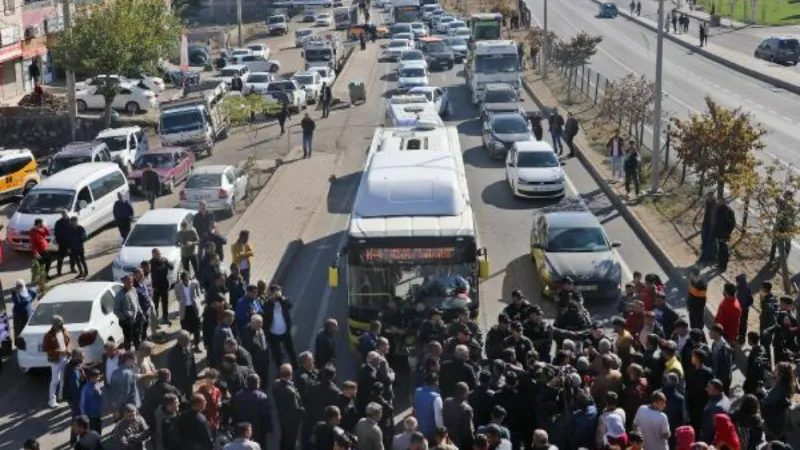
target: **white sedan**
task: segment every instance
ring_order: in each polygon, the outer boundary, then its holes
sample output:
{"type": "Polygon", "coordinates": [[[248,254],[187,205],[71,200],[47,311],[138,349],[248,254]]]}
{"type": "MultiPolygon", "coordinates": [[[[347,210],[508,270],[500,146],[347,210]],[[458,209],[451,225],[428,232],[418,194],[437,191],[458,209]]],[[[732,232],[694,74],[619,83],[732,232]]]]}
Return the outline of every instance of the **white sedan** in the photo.
{"type": "Polygon", "coordinates": [[[319,66],[315,67],[308,68],[308,72],[316,72],[320,74],[321,81],[327,85],[327,86],[331,86],[336,78],[336,74],[334,70],[327,66],[319,66]]]}
{"type": "Polygon", "coordinates": [[[320,97],[322,89],[322,80],[319,74],[320,73],[308,71],[309,72],[298,72],[294,74],[292,78],[301,88],[305,90],[306,94],[307,103],[315,103],[320,97]]]}
{"type": "Polygon", "coordinates": [[[420,65],[428,69],[428,64],[426,60],[425,55],[422,51],[418,50],[407,50],[401,54],[398,60],[397,67],[398,74],[406,65],[411,64],[415,66],[420,65]]]}
{"type": "Polygon", "coordinates": [[[409,62],[398,72],[396,85],[398,91],[403,92],[415,87],[428,86],[429,84],[429,75],[425,66],[419,63],[413,63],[409,62]]]}
{"type": "Polygon", "coordinates": [[[247,75],[243,81],[243,86],[242,93],[245,95],[252,93],[256,93],[261,94],[266,93],[267,87],[274,79],[274,75],[266,72],[252,72],[247,74],[247,75]]]}
{"type": "Polygon", "coordinates": [[[389,60],[398,60],[402,53],[409,50],[413,49],[412,45],[410,40],[404,39],[392,39],[387,45],[382,54],[382,58],[389,60]]]}
{"type": "Polygon", "coordinates": [[[252,52],[252,55],[259,56],[267,60],[269,59],[270,55],[270,51],[269,47],[265,44],[250,44],[246,47],[252,52]]]}
{"type": "Polygon", "coordinates": [[[46,368],[50,366],[43,350],[43,337],[51,329],[53,316],[58,315],[64,319],[64,327],[71,335],[73,345],[83,351],[86,364],[102,363],[104,343],[110,339],[117,344],[123,343],[123,333],[117,317],[113,312],[115,295],[122,289],[122,284],[110,282],[80,282],[62,284],[52,288],[40,299],[22,332],[16,340],[18,365],[23,372],[27,372],[31,369],[46,368]]]}
{"type": "MultiPolygon", "coordinates": [[[[119,110],[124,110],[131,114],[139,112],[154,109],[158,107],[158,101],[153,91],[144,89],[134,84],[121,84],[119,90],[112,103],[112,109],[119,110]]],[[[89,109],[105,109],[105,100],[103,95],[98,90],[98,86],[91,86],[76,93],[76,104],[78,112],[83,112],[89,109]]]]}
{"type": "Polygon", "coordinates": [[[330,14],[324,13],[326,14],[320,14],[315,17],[315,26],[321,26],[328,27],[332,25],[332,19],[330,14]]]}
{"type": "Polygon", "coordinates": [[[180,192],[180,198],[179,207],[193,210],[198,209],[200,202],[205,202],[210,211],[223,211],[232,216],[235,212],[237,202],[245,199],[247,194],[248,176],[244,170],[228,165],[211,165],[196,168],[188,178],[184,187],[180,192]]]}
{"type": "Polygon", "coordinates": [[[160,250],[162,256],[172,264],[174,269],[169,272],[168,277],[171,284],[176,283],[178,274],[181,269],[181,251],[178,240],[178,235],[181,223],[185,221],[191,225],[196,211],[179,208],[160,208],[155,210],[150,210],[137,219],[127,237],[123,243],[119,253],[112,263],[112,275],[114,280],[121,280],[123,276],[132,274],[140,265],[142,261],[152,259],[152,251],[155,247],[160,250]]]}
{"type": "Polygon", "coordinates": [[[113,84],[138,84],[140,88],[150,90],[156,93],[163,92],[166,88],[163,78],[149,75],[142,75],[137,78],[129,78],[117,75],[108,75],[110,76],[100,75],[95,77],[76,83],[76,91],[83,90],[93,86],[97,86],[110,81],[113,84]]]}
{"type": "Polygon", "coordinates": [[[424,95],[432,105],[433,104],[440,116],[445,117],[450,113],[449,95],[448,90],[444,88],[432,86],[422,86],[420,87],[414,87],[407,91],[406,95],[424,95]]]}

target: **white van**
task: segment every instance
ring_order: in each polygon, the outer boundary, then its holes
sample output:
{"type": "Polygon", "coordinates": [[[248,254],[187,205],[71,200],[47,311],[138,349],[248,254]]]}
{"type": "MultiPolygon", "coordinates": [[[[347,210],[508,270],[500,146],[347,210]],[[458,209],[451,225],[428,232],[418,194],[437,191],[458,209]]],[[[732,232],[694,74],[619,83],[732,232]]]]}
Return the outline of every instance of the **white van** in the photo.
{"type": "Polygon", "coordinates": [[[126,178],[117,163],[87,163],[71,167],[59,172],[43,181],[35,187],[24,197],[8,223],[6,240],[10,247],[19,251],[30,251],[29,232],[36,218],[41,218],[51,232],[49,239],[51,251],[57,249],[54,239],[53,230],[55,223],[60,217],[60,210],[64,209],[72,216],[77,216],[80,224],[85,228],[87,235],[91,235],[113,221],[113,206],[117,199],[117,194],[121,192],[125,199],[129,199],[129,189],[126,178]]]}

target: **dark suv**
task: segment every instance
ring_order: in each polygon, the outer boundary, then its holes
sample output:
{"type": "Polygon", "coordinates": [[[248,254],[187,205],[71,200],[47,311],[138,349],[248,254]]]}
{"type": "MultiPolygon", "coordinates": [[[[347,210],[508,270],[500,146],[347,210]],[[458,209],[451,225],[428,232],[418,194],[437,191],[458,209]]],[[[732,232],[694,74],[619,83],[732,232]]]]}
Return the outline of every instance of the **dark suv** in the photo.
{"type": "Polygon", "coordinates": [[[429,68],[452,69],[454,65],[454,53],[447,43],[442,39],[434,37],[429,38],[424,38],[418,41],[418,47],[424,54],[429,67],[429,68]]]}
{"type": "Polygon", "coordinates": [[[772,37],[764,40],[756,49],[754,55],[756,58],[782,64],[789,63],[793,65],[797,65],[800,58],[800,43],[796,38],[786,37],[772,37]]]}

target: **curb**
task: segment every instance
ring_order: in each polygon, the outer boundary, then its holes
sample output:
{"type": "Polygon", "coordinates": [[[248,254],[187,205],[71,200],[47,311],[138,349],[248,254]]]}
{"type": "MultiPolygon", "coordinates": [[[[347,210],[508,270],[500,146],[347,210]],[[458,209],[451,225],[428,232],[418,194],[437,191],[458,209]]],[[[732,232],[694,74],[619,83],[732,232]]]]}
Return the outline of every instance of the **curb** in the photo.
{"type": "MultiPolygon", "coordinates": [[[[658,241],[657,242],[627,205],[613,189],[609,186],[596,165],[587,157],[583,148],[576,142],[576,155],[581,164],[589,173],[592,178],[604,194],[610,201],[659,265],[669,277],[669,281],[684,291],[688,290],[688,282],[682,270],[678,267],[658,241]]],[[[743,370],[746,366],[746,356],[739,346],[729,343],[734,350],[735,366],[743,370]]],[[[522,85],[524,89],[538,107],[543,111],[550,109],[540,101],[527,81],[523,80],[522,85]]],[[[715,315],[707,306],[704,312],[704,324],[709,328],[715,324],[715,315]]]]}
{"type": "MultiPolygon", "coordinates": [[[[772,76],[763,73],[738,63],[731,61],[704,49],[696,45],[691,44],[668,33],[664,33],[665,38],[711,60],[743,74],[786,90],[796,94],[800,94],[800,85],[788,82],[772,76]]],[[[635,23],[654,32],[658,32],[657,26],[650,24],[639,19],[620,9],[617,14],[627,20],[635,23]]],[[[603,0],[590,0],[597,4],[602,4],[603,0]]]]}

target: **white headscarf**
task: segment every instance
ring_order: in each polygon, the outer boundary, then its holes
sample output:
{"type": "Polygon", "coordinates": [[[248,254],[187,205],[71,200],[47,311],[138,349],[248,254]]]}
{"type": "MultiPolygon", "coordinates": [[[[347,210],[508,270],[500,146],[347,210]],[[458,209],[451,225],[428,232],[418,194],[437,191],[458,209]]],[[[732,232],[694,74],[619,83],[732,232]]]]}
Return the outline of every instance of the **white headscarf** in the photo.
{"type": "Polygon", "coordinates": [[[30,293],[28,289],[27,288],[25,281],[21,279],[20,279],[16,281],[16,286],[18,295],[26,298],[30,297],[30,293]]]}

